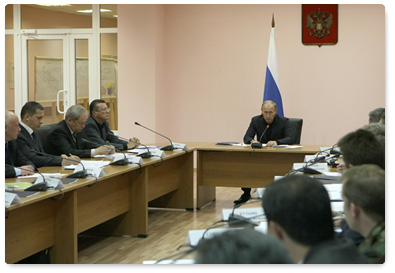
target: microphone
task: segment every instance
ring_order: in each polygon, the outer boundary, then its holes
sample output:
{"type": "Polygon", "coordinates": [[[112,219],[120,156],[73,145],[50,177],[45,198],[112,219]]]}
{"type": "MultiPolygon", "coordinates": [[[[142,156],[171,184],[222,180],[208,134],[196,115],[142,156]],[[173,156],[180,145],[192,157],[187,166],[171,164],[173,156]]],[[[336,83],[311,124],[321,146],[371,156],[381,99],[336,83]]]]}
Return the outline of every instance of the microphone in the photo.
{"type": "MultiPolygon", "coordinates": [[[[35,184],[25,189],[24,191],[47,191],[47,184],[45,180],[45,178],[37,169],[33,172],[40,174],[43,179],[43,182],[35,184]]],[[[29,171],[33,171],[30,169],[19,167],[17,167],[9,164],[5,164],[6,166],[10,166],[16,168],[18,168],[22,170],[29,171]]]]}
{"type": "Polygon", "coordinates": [[[261,135],[259,141],[259,143],[252,143],[251,146],[253,148],[262,148],[262,143],[261,143],[263,135],[264,135],[270,126],[271,125],[267,125],[264,131],[261,135]]]}
{"type": "Polygon", "coordinates": [[[146,127],[137,122],[135,122],[135,125],[141,126],[142,127],[159,135],[167,139],[168,139],[171,144],[161,148],[161,150],[170,151],[174,150],[174,147],[172,141],[167,137],[155,131],[153,131],[153,130],[146,127]]]}
{"type": "Polygon", "coordinates": [[[149,148],[145,145],[141,143],[137,143],[143,146],[147,149],[147,152],[143,153],[139,155],[141,158],[150,158],[151,156],[151,151],[150,153],[149,148]]]}
{"type": "MultiPolygon", "coordinates": [[[[79,161],[71,158],[67,158],[67,160],[74,162],[78,164],[81,164],[83,168],[83,170],[73,173],[67,176],[66,178],[85,178],[89,175],[88,174],[82,162],[79,161]]],[[[30,150],[30,151],[39,155],[50,156],[55,157],[59,157],[54,155],[53,155],[42,152],[37,151],[33,149],[30,150]]]]}
{"type": "MultiPolygon", "coordinates": [[[[234,205],[232,212],[229,216],[228,221],[229,227],[251,227],[258,226],[258,224],[250,219],[240,215],[235,215],[234,213],[235,209],[236,209],[248,203],[241,203],[234,205]]],[[[250,204],[254,203],[261,202],[261,200],[256,200],[258,201],[249,202],[248,204],[250,204]]]]}

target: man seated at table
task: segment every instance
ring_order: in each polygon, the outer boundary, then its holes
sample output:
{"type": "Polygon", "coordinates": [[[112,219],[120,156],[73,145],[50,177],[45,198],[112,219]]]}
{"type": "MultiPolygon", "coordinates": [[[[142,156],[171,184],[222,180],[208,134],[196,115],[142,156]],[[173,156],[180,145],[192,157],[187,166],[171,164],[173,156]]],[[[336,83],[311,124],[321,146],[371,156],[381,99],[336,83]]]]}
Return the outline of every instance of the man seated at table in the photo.
{"type": "Polygon", "coordinates": [[[91,102],[90,107],[90,115],[85,124],[84,132],[85,134],[91,142],[100,144],[101,145],[110,144],[118,150],[132,149],[138,146],[139,140],[134,137],[128,141],[121,140],[110,130],[108,121],[110,116],[110,108],[108,108],[104,100],[96,99],[91,102]]]}
{"type": "Polygon", "coordinates": [[[9,178],[19,176],[30,175],[34,174],[34,164],[24,156],[18,148],[16,140],[18,136],[20,130],[18,117],[12,112],[6,110],[5,115],[5,178],[9,178]]]}
{"type": "Polygon", "coordinates": [[[324,186],[319,182],[307,176],[301,175],[292,175],[275,181],[268,186],[265,191],[262,200],[262,204],[268,223],[268,233],[276,236],[283,241],[294,263],[317,264],[348,264],[369,263],[368,259],[361,253],[358,250],[351,240],[335,238],[331,207],[329,196],[324,186]]]}
{"type": "Polygon", "coordinates": [[[37,168],[45,166],[65,166],[75,164],[81,159],[75,156],[70,157],[66,155],[54,156],[43,154],[44,150],[40,139],[37,135],[36,132],[41,126],[44,115],[44,108],[40,103],[33,101],[27,103],[22,107],[21,114],[21,119],[20,126],[21,130],[19,133],[17,141],[18,147],[22,154],[34,163],[37,168]]]}
{"type": "MultiPolygon", "coordinates": [[[[277,115],[277,107],[276,103],[270,100],[263,101],[261,108],[261,115],[256,116],[252,118],[249,126],[246,132],[243,140],[245,144],[260,143],[266,143],[268,147],[270,147],[282,144],[294,144],[294,138],[290,124],[288,118],[277,115]],[[257,139],[255,141],[255,135],[257,139]]],[[[244,192],[239,199],[235,200],[234,203],[237,204],[247,202],[251,197],[251,188],[242,188],[243,192],[244,192]]]]}
{"type": "Polygon", "coordinates": [[[381,140],[370,131],[363,129],[359,129],[344,136],[338,141],[338,145],[343,155],[344,167],[346,170],[354,166],[365,164],[375,164],[379,166],[383,169],[385,169],[385,141],[381,140]]]}
{"type": "Polygon", "coordinates": [[[344,211],[349,228],[360,233],[364,239],[359,246],[359,250],[369,259],[371,263],[385,263],[385,172],[379,166],[372,164],[367,164],[354,167],[346,171],[343,176],[343,187],[342,194],[344,202],[344,211]]]}
{"type": "Polygon", "coordinates": [[[107,155],[115,152],[115,148],[110,145],[96,145],[85,139],[87,137],[81,132],[85,126],[85,123],[88,117],[88,111],[80,105],[73,105],[66,111],[65,119],[58,123],[49,133],[45,144],[44,145],[44,149],[47,153],[55,155],[69,154],[75,155],[81,158],[86,158],[93,157],[96,155],[107,155]]]}

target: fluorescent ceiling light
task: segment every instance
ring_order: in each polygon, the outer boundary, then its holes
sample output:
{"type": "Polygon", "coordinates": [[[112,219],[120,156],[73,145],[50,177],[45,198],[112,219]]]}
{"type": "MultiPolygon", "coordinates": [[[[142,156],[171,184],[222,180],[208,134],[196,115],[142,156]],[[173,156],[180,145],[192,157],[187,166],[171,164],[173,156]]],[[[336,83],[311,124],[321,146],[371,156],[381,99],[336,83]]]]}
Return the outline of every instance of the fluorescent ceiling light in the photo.
{"type": "MultiPolygon", "coordinates": [[[[77,12],[84,13],[92,13],[92,9],[88,10],[77,10],[77,12]]],[[[112,12],[112,10],[106,9],[100,9],[100,12],[112,12]]]]}

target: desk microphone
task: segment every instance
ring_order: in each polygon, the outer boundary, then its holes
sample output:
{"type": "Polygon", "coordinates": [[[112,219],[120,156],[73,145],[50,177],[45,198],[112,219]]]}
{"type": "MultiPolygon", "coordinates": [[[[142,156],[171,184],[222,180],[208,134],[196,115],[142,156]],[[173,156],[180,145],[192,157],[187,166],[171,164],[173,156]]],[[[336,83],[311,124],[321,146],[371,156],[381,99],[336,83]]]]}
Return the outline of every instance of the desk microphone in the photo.
{"type": "Polygon", "coordinates": [[[149,148],[145,145],[141,143],[137,143],[140,145],[144,146],[147,150],[148,151],[141,154],[137,156],[140,156],[142,158],[150,158],[152,156],[150,150],[149,152],[149,148]]]}
{"type": "Polygon", "coordinates": [[[261,135],[259,139],[259,143],[252,143],[251,146],[253,148],[262,148],[262,143],[261,143],[263,135],[264,135],[270,126],[271,125],[267,125],[264,131],[261,135]]]}
{"type": "MultiPolygon", "coordinates": [[[[47,191],[47,184],[44,176],[36,169],[37,170],[32,170],[36,173],[40,174],[43,179],[43,182],[35,184],[25,189],[24,191],[47,191]]],[[[18,168],[22,170],[29,171],[33,171],[30,169],[20,167],[12,166],[14,165],[5,164],[6,166],[10,166],[16,168],[18,168]]]]}
{"type": "MultiPolygon", "coordinates": [[[[83,168],[83,170],[73,173],[67,176],[66,178],[85,178],[89,175],[88,174],[82,162],[79,161],[71,158],[67,158],[67,160],[74,162],[78,164],[81,164],[83,168]]],[[[54,155],[42,152],[37,151],[33,149],[30,150],[30,151],[39,155],[50,156],[55,157],[59,157],[54,155]]]]}
{"type": "MultiPolygon", "coordinates": [[[[243,216],[234,214],[235,209],[236,209],[248,203],[243,202],[245,203],[241,203],[234,205],[232,212],[229,216],[228,221],[229,227],[252,227],[257,226],[259,225],[255,222],[250,219],[252,218],[247,218],[243,216]]],[[[256,200],[258,201],[249,202],[248,204],[257,203],[262,201],[260,200],[256,200]]]]}
{"type": "Polygon", "coordinates": [[[172,141],[167,137],[155,131],[144,126],[137,122],[135,122],[135,125],[141,126],[142,127],[159,135],[167,139],[168,139],[171,144],[161,148],[161,150],[170,151],[174,150],[174,147],[172,141]]]}
{"type": "MultiPolygon", "coordinates": [[[[116,152],[119,152],[123,154],[125,158],[117,160],[110,163],[109,165],[127,165],[129,164],[128,159],[124,152],[121,150],[115,149],[116,152]]],[[[102,144],[90,141],[84,138],[81,139],[81,140],[88,143],[95,145],[98,147],[102,146],[102,144]]],[[[107,145],[111,145],[111,144],[107,142],[107,145]]]]}

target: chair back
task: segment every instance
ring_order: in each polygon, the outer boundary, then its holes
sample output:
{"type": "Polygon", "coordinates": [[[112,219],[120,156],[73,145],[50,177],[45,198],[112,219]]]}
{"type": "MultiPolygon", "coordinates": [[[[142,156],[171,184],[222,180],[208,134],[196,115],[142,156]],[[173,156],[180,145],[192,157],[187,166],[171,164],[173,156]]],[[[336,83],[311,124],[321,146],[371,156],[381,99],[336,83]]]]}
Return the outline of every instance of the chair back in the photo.
{"type": "Polygon", "coordinates": [[[303,119],[299,118],[289,118],[289,123],[292,129],[294,138],[294,144],[300,144],[301,139],[301,135],[303,123],[303,119]]]}
{"type": "Polygon", "coordinates": [[[36,132],[36,133],[40,139],[41,142],[43,146],[46,141],[48,135],[52,128],[53,128],[58,124],[56,123],[51,123],[53,124],[42,125],[36,132]]]}

